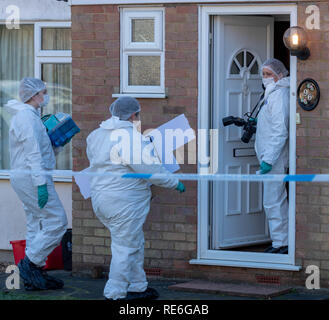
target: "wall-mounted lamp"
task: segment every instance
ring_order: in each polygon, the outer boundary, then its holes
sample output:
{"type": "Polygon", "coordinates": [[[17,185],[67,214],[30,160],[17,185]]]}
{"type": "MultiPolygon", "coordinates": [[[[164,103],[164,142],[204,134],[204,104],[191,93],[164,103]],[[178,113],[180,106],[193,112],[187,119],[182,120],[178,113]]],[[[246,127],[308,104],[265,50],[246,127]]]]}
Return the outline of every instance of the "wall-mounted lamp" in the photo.
{"type": "Polygon", "coordinates": [[[297,56],[300,60],[304,60],[308,59],[310,55],[310,51],[308,47],[307,46],[307,35],[304,29],[300,27],[296,26],[290,28],[286,30],[284,34],[283,39],[285,45],[289,50],[291,55],[293,56],[297,56]]]}

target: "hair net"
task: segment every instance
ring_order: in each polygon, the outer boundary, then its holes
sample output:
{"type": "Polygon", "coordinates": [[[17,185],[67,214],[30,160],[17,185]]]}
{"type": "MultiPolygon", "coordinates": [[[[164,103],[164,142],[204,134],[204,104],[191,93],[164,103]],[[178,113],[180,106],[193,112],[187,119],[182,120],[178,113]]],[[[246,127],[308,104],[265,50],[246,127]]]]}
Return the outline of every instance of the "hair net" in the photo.
{"type": "Polygon", "coordinates": [[[135,98],[128,96],[118,98],[115,102],[114,101],[111,105],[109,109],[111,114],[120,118],[120,120],[128,120],[132,114],[139,112],[140,112],[141,108],[139,103],[135,98]]]}
{"type": "Polygon", "coordinates": [[[287,76],[289,72],[281,61],[273,58],[272,58],[265,61],[262,66],[261,68],[262,72],[264,68],[270,69],[279,79],[283,79],[282,78],[287,76]]]}
{"type": "Polygon", "coordinates": [[[19,88],[19,95],[22,102],[24,103],[26,102],[35,95],[46,88],[45,84],[42,80],[35,78],[26,77],[21,80],[19,88]]]}

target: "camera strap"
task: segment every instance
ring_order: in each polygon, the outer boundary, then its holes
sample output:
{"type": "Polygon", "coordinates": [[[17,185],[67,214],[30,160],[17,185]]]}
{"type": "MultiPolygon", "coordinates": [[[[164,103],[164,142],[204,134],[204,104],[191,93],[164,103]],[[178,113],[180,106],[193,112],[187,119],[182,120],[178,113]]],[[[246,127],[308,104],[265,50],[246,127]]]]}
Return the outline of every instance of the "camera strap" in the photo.
{"type": "Polygon", "coordinates": [[[253,109],[250,115],[251,118],[256,109],[257,111],[257,112],[254,118],[258,118],[257,117],[261,109],[265,102],[265,97],[264,99],[265,93],[266,92],[263,92],[260,97],[257,103],[253,109]],[[258,111],[257,109],[258,107],[258,111]]]}

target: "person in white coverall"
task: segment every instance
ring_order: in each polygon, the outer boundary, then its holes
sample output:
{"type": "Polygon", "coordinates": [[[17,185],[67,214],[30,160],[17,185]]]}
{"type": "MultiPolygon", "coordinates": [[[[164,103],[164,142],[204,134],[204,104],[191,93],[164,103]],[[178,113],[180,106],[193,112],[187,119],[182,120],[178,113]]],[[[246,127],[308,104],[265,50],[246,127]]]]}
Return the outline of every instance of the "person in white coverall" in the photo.
{"type": "MultiPolygon", "coordinates": [[[[289,163],[289,117],[290,95],[290,79],[288,76],[288,72],[282,62],[276,59],[269,59],[263,63],[262,68],[263,83],[265,87],[265,92],[264,101],[257,118],[257,125],[255,147],[256,152],[260,165],[261,174],[286,174],[289,163]]],[[[270,236],[272,241],[272,245],[264,251],[268,253],[275,253],[288,254],[288,207],[287,194],[284,182],[278,182],[270,181],[264,183],[263,204],[269,225],[270,236]]]]}
{"type": "Polygon", "coordinates": [[[59,245],[67,227],[67,218],[62,204],[55,190],[51,174],[46,174],[45,171],[54,169],[56,162],[55,155],[52,145],[40,116],[40,108],[45,107],[49,100],[46,86],[40,79],[30,78],[25,78],[20,82],[19,95],[22,102],[11,100],[5,105],[5,109],[13,116],[11,122],[9,132],[9,145],[11,172],[10,179],[12,187],[22,202],[26,215],[27,226],[25,258],[20,261],[18,265],[21,277],[24,281],[25,290],[57,289],[63,287],[63,281],[50,276],[43,270],[48,255],[59,245]]]}
{"type": "Polygon", "coordinates": [[[186,187],[174,177],[167,177],[144,179],[130,179],[105,175],[108,173],[127,174],[131,173],[152,174],[158,173],[169,174],[161,165],[154,155],[153,145],[137,129],[136,123],[138,123],[141,108],[137,100],[131,97],[120,97],[110,106],[111,118],[101,123],[99,128],[93,131],[87,138],[87,155],[90,162],[90,170],[98,175],[92,176],[91,189],[91,195],[93,210],[102,223],[111,231],[111,248],[112,258],[110,267],[109,278],[104,289],[104,295],[106,299],[114,300],[121,299],[155,299],[159,296],[154,289],[148,288],[148,284],[143,267],[144,261],[144,241],[143,226],[150,208],[151,193],[150,183],[159,186],[184,192],[186,187]],[[139,158],[145,147],[144,154],[139,158]]]}

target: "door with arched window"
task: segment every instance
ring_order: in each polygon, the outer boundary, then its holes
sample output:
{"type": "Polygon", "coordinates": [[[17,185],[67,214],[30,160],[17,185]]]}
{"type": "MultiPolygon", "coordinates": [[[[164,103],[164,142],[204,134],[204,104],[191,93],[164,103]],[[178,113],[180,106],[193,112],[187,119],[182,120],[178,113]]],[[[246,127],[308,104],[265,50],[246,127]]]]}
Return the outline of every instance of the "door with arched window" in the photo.
{"type": "MultiPolygon", "coordinates": [[[[228,116],[242,117],[253,109],[263,91],[260,71],[262,62],[273,55],[273,17],[262,17],[240,16],[231,17],[216,16],[213,21],[214,25],[213,32],[213,127],[219,130],[219,147],[218,167],[220,173],[231,174],[255,174],[259,167],[254,148],[255,134],[248,144],[242,142],[243,128],[232,125],[224,127],[221,120],[228,116]]],[[[268,228],[265,215],[262,206],[262,183],[256,182],[226,181],[228,182],[214,182],[212,198],[213,214],[213,233],[212,244],[215,249],[229,248],[261,243],[269,240],[268,228]]]]}

